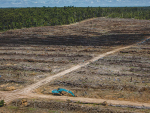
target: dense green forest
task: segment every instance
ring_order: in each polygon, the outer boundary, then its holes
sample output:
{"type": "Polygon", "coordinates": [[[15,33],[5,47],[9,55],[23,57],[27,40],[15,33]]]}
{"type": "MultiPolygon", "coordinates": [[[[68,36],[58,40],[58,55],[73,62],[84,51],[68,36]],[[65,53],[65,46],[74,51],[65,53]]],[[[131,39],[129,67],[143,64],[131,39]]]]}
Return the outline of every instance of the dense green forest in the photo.
{"type": "Polygon", "coordinates": [[[150,21],[150,7],[77,7],[70,6],[66,7],[52,7],[54,8],[49,7],[35,8],[37,7],[31,8],[1,8],[0,11],[0,31],[4,31],[10,29],[17,29],[25,27],[47,26],[51,26],[58,25],[68,24],[80,21],[86,19],[94,17],[99,17],[126,18],[145,19],[149,19],[150,21]]]}

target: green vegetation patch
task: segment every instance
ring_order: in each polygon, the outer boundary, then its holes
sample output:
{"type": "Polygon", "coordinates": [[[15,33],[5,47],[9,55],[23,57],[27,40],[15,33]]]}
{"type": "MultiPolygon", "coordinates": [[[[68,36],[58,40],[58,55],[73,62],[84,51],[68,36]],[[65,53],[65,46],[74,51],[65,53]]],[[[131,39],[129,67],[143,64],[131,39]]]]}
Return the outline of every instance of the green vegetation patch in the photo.
{"type": "Polygon", "coordinates": [[[5,102],[3,101],[5,100],[1,100],[0,103],[0,107],[3,107],[5,102]]]}
{"type": "Polygon", "coordinates": [[[86,19],[95,17],[99,17],[126,18],[145,19],[150,19],[150,7],[104,7],[79,7],[67,6],[69,7],[58,7],[50,8],[52,7],[35,8],[37,7],[31,8],[1,8],[0,11],[0,31],[3,31],[11,29],[18,29],[26,27],[26,28],[30,27],[43,26],[48,26],[61,25],[73,23],[86,19]]]}

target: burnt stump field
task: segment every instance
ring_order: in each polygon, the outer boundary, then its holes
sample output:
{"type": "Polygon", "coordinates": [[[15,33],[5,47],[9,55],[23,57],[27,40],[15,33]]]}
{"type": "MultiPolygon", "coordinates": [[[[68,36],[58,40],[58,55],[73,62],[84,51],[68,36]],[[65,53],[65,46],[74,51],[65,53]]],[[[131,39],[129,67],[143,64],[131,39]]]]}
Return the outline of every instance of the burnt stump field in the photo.
{"type": "MultiPolygon", "coordinates": [[[[40,94],[51,95],[52,90],[60,87],[70,90],[78,97],[99,98],[103,99],[120,100],[134,101],[143,102],[149,103],[150,101],[150,53],[150,39],[144,40],[150,37],[150,20],[145,20],[109,18],[100,18],[95,18],[82,21],[74,24],[61,26],[51,26],[41,27],[25,28],[13,30],[6,31],[0,33],[0,91],[13,91],[21,89],[31,85],[49,76],[51,76],[74,66],[85,62],[100,54],[125,46],[132,45],[130,48],[122,50],[116,53],[107,56],[89,64],[83,67],[54,80],[51,82],[36,89],[34,92],[40,94]]],[[[115,112],[114,108],[108,107],[104,109],[99,110],[99,112],[115,112]]],[[[78,108],[80,112],[84,112],[81,108],[81,106],[73,105],[78,108]]],[[[85,113],[89,109],[92,111],[91,106],[87,106],[87,110],[85,106],[85,113]]],[[[58,112],[65,111],[62,109],[56,109],[54,106],[54,110],[58,110],[58,112]]],[[[38,107],[40,113],[41,108],[45,109],[45,113],[48,108],[38,107]]],[[[78,112],[70,109],[66,112],[78,112]]],[[[57,105],[62,104],[57,102],[51,102],[57,105]]],[[[63,95],[71,96],[65,93],[63,95]]],[[[121,108],[117,108],[121,110],[125,111],[121,108]]],[[[15,103],[11,103],[12,106],[15,103]]],[[[92,109],[98,109],[97,107],[92,109]]]]}

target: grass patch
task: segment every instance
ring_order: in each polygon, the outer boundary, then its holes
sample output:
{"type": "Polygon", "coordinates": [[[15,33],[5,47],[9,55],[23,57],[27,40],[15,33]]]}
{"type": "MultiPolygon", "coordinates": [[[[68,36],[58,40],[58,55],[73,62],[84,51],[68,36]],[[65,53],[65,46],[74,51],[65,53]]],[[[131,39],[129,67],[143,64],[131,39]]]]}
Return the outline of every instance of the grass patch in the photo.
{"type": "Polygon", "coordinates": [[[11,109],[18,109],[18,107],[16,106],[9,106],[6,108],[11,109]]]}
{"type": "Polygon", "coordinates": [[[36,108],[29,108],[30,111],[32,111],[36,110],[36,108]]]}

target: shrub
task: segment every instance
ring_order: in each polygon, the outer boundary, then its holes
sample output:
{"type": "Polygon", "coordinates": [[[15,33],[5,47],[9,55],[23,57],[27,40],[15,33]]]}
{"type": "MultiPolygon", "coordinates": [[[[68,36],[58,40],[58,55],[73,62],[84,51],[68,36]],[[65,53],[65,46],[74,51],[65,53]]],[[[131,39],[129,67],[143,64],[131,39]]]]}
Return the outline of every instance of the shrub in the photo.
{"type": "Polygon", "coordinates": [[[4,106],[4,100],[1,100],[0,103],[0,107],[4,106]]]}

